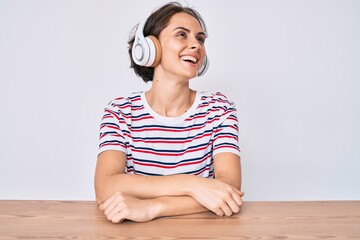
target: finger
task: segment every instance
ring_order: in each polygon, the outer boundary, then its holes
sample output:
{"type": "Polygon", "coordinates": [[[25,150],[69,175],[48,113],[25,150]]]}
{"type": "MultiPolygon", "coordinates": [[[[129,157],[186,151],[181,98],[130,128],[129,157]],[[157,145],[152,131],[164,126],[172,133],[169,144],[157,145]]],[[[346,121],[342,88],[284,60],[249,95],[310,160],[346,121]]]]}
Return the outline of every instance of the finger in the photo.
{"type": "Polygon", "coordinates": [[[113,218],[113,217],[119,213],[121,213],[125,206],[123,203],[124,202],[118,202],[118,204],[113,208],[111,210],[107,215],[107,216],[109,220],[113,218]]]}
{"type": "Polygon", "coordinates": [[[221,205],[221,209],[226,216],[231,216],[233,213],[231,209],[227,203],[225,202],[221,205]]]}
{"type": "Polygon", "coordinates": [[[120,212],[118,213],[111,218],[111,221],[114,223],[121,223],[125,220],[125,216],[124,216],[123,212],[120,212]]]}
{"type": "MultiPolygon", "coordinates": [[[[240,207],[239,205],[233,197],[230,197],[226,202],[230,209],[231,209],[232,213],[238,213],[240,211],[240,207]]],[[[236,195],[238,194],[233,194],[236,195]]]]}
{"type": "Polygon", "coordinates": [[[98,206],[101,211],[103,211],[106,209],[103,207],[103,204],[101,204],[99,205],[98,206]]]}
{"type": "Polygon", "coordinates": [[[111,203],[110,202],[106,208],[105,207],[104,214],[108,216],[109,216],[110,212],[112,212],[112,211],[117,205],[117,201],[116,203],[115,198],[111,203]]]}
{"type": "Polygon", "coordinates": [[[117,207],[119,203],[123,201],[123,197],[120,195],[116,195],[108,205],[105,209],[105,211],[104,211],[106,215],[107,215],[117,207]]]}
{"type": "Polygon", "coordinates": [[[232,194],[232,198],[234,199],[238,206],[241,206],[242,204],[242,199],[240,195],[236,194],[232,194]]]}
{"type": "Polygon", "coordinates": [[[114,198],[118,196],[120,194],[118,192],[114,194],[104,202],[103,201],[102,205],[105,210],[111,202],[112,203],[114,198]]]}
{"type": "Polygon", "coordinates": [[[241,197],[244,196],[244,192],[243,192],[236,188],[234,188],[236,191],[241,197]]]}
{"type": "Polygon", "coordinates": [[[213,209],[212,212],[213,212],[218,216],[224,216],[224,213],[221,208],[215,208],[217,209],[213,209]]]}

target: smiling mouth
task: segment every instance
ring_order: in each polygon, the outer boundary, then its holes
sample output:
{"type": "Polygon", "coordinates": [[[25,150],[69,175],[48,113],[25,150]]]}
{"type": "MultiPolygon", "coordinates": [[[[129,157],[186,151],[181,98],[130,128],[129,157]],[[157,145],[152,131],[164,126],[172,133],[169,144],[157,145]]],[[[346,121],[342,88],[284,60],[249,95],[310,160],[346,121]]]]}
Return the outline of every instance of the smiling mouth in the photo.
{"type": "Polygon", "coordinates": [[[198,59],[194,57],[190,56],[183,56],[180,58],[184,61],[189,62],[195,64],[198,62],[198,59]]]}

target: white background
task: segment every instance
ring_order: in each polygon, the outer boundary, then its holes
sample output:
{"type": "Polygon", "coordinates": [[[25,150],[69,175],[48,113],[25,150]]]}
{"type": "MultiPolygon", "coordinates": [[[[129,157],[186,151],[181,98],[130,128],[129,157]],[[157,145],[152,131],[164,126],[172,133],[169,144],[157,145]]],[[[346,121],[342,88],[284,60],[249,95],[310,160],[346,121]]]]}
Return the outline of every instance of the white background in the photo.
{"type": "MultiPolygon", "coordinates": [[[[187,2],[202,14],[208,26],[209,36],[206,45],[211,64],[208,72],[204,77],[192,80],[192,87],[199,90],[220,91],[236,103],[239,118],[245,200],[293,200],[360,199],[360,82],[360,1],[340,0],[268,1],[190,0],[187,2]]],[[[94,200],[93,180],[96,158],[99,125],[103,108],[108,101],[119,96],[125,96],[134,91],[150,88],[130,70],[126,43],[132,27],[166,1],[102,1],[0,0],[0,199],[39,199],[94,200]]]]}

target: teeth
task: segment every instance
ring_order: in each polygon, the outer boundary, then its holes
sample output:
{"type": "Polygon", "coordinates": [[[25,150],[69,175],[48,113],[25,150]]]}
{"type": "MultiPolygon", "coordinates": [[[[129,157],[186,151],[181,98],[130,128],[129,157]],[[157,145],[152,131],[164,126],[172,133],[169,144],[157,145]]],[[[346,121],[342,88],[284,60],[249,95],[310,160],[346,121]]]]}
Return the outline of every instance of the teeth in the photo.
{"type": "Polygon", "coordinates": [[[184,56],[183,55],[182,60],[186,61],[190,61],[194,63],[197,63],[197,59],[195,57],[189,56],[184,56]]]}

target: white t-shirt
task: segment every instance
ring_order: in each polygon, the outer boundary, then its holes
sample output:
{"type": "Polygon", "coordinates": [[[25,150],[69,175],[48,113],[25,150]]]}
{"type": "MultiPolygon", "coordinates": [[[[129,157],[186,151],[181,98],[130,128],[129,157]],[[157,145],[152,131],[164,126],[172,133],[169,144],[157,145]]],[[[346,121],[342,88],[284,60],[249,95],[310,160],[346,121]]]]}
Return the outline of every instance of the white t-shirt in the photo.
{"type": "Polygon", "coordinates": [[[124,152],[127,157],[126,168],[125,172],[129,174],[136,174],[152,176],[178,174],[192,174],[204,177],[214,177],[214,156],[218,153],[229,152],[240,155],[238,140],[238,123],[236,109],[233,103],[220,93],[197,92],[195,101],[189,110],[179,117],[165,117],[158,114],[150,107],[143,92],[136,92],[127,97],[116,98],[105,107],[100,129],[99,148],[99,153],[108,150],[116,150],[124,152]]]}

